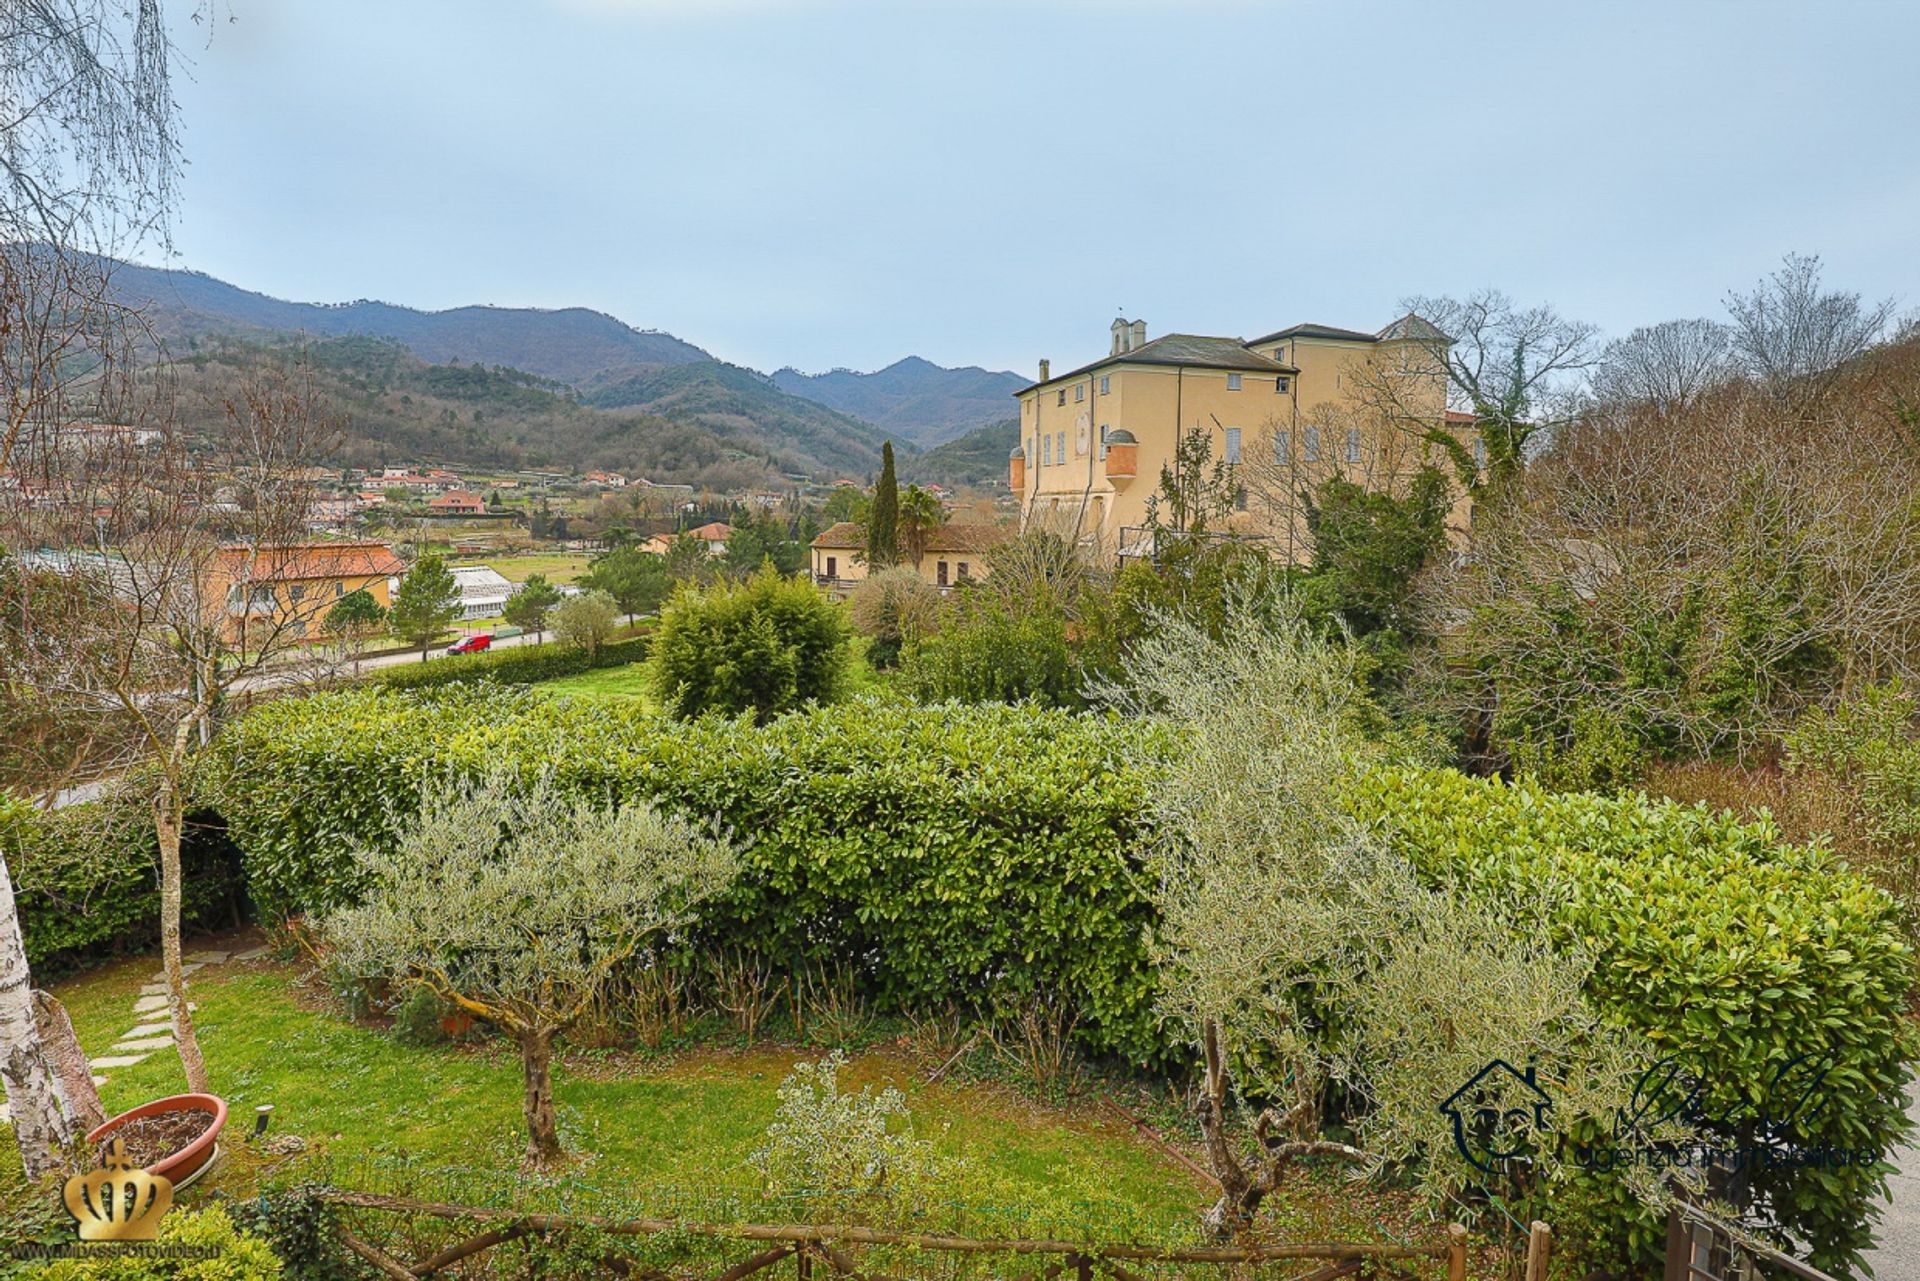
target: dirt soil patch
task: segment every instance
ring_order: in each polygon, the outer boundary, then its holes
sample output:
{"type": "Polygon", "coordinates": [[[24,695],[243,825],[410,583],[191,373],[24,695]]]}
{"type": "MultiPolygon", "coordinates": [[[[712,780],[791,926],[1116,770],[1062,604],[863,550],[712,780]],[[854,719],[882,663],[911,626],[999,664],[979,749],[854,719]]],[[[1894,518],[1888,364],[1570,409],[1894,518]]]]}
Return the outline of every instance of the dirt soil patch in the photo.
{"type": "Polygon", "coordinates": [[[103,1162],[111,1143],[116,1139],[123,1140],[127,1154],[136,1166],[147,1169],[184,1149],[208,1130],[215,1122],[215,1113],[197,1108],[163,1113],[135,1119],[111,1132],[100,1146],[99,1157],[103,1162]]]}

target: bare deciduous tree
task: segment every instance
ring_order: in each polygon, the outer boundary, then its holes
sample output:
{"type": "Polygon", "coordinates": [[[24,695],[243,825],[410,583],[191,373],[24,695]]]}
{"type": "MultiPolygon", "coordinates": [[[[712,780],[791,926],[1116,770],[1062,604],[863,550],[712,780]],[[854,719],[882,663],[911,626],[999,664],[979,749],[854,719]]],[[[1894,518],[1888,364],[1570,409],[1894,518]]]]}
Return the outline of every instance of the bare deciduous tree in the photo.
{"type": "Polygon", "coordinates": [[[1779,398],[1762,385],[1736,381],[1668,414],[1645,405],[1599,406],[1567,432],[1525,478],[1525,499],[1477,531],[1474,557],[1439,579],[1437,607],[1461,622],[1447,646],[1454,671],[1475,674],[1453,682],[1467,720],[1489,726],[1498,758],[1552,775],[1555,755],[1586,752],[1610,733],[1624,762],[1651,750],[1686,756],[1749,751],[1771,740],[1807,705],[1868,681],[1920,672],[1920,438],[1900,418],[1901,386],[1890,352],[1814,405],[1779,398]]]}
{"type": "Polygon", "coordinates": [[[1824,398],[1844,370],[1885,336],[1895,313],[1892,300],[1867,305],[1858,293],[1822,290],[1822,266],[1819,257],[1789,253],[1781,267],[1747,294],[1729,293],[1726,303],[1732,318],[1732,349],[1744,372],[1769,393],[1802,409],[1824,398]]]}
{"type": "Polygon", "coordinates": [[[66,1171],[65,1153],[77,1137],[76,1119],[63,1104],[58,1078],[40,1035],[29,969],[17,917],[11,879],[7,869],[4,847],[0,847],[0,1080],[9,1107],[11,1126],[28,1178],[35,1180],[66,1171]]]}
{"type": "Polygon", "coordinates": [[[1578,403],[1578,387],[1595,360],[1596,327],[1564,317],[1547,305],[1523,309],[1498,290],[1484,290],[1467,298],[1414,297],[1401,304],[1421,324],[1410,325],[1408,334],[1445,373],[1450,407],[1472,415],[1485,452],[1484,468],[1452,433],[1437,433],[1433,439],[1452,454],[1457,472],[1473,491],[1504,488],[1524,468],[1532,440],[1571,420],[1578,403]]]}
{"type": "Polygon", "coordinates": [[[1732,373],[1732,331],[1725,325],[1705,318],[1669,321],[1633,330],[1627,337],[1610,342],[1600,355],[1595,392],[1601,400],[1618,403],[1643,402],[1665,412],[1685,409],[1732,373]]]}
{"type": "Polygon", "coordinates": [[[163,392],[140,398],[118,422],[62,422],[16,462],[27,483],[0,490],[0,543],[41,550],[13,558],[0,588],[6,647],[51,713],[72,720],[107,717],[126,731],[96,763],[142,793],[158,838],[161,868],[161,936],[176,1043],[192,1089],[209,1086],[186,999],[180,936],[181,888],[180,850],[191,778],[200,751],[212,738],[219,709],[232,692],[298,681],[320,670],[316,653],[305,649],[331,602],[296,582],[316,487],[313,468],[331,453],[339,432],[304,370],[262,374],[226,402],[221,426],[206,437],[188,438],[173,421],[163,392]]]}

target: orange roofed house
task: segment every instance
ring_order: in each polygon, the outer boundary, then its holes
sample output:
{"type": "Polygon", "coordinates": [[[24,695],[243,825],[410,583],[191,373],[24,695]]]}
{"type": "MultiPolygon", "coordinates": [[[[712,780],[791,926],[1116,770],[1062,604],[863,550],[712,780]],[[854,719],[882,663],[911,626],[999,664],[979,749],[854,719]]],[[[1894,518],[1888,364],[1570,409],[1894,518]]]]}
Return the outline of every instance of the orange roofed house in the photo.
{"type": "Polygon", "coordinates": [[[224,626],[230,643],[246,646],[248,635],[278,634],[300,640],[319,640],[326,615],[342,597],[364,588],[383,608],[391,605],[390,580],[406,572],[406,564],[384,542],[318,542],[258,547],[237,544],[222,547],[214,562],[208,599],[224,611],[224,626]]]}
{"type": "Polygon", "coordinates": [[[429,509],[438,514],[463,515],[478,515],[485,514],[487,509],[485,502],[479,495],[468,491],[454,490],[431,499],[428,504],[429,509]]]}
{"type": "MultiPolygon", "coordinates": [[[[926,581],[945,592],[964,580],[986,578],[990,572],[984,561],[985,552],[1010,537],[1010,532],[1001,526],[981,524],[947,524],[932,532],[919,566],[903,557],[902,564],[915,569],[926,581]]],[[[863,523],[839,522],[815,538],[810,545],[812,578],[816,584],[835,594],[846,595],[869,575],[870,568],[866,562],[867,531],[863,523]]]]}

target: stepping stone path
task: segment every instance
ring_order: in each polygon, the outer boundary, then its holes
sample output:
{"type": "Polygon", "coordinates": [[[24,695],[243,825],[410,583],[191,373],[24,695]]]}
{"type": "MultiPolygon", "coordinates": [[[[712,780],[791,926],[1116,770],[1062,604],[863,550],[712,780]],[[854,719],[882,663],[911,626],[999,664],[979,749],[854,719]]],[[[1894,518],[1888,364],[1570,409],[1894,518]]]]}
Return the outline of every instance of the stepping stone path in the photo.
{"type": "MultiPolygon", "coordinates": [[[[132,1066],[145,1060],[152,1052],[173,1046],[172,1028],[167,1006],[165,970],[153,974],[140,990],[133,1007],[137,1025],[123,1034],[106,1055],[90,1057],[93,1084],[98,1087],[106,1084],[109,1078],[100,1074],[100,1070],[132,1066]]],[[[184,956],[183,972],[188,975],[212,965],[224,964],[230,960],[251,961],[267,956],[270,950],[267,946],[259,946],[237,954],[215,950],[195,951],[184,956]]],[[[4,1099],[0,1100],[0,1122],[9,1119],[4,1099]]],[[[189,1011],[198,1009],[197,1003],[189,1001],[189,1011]]]]}

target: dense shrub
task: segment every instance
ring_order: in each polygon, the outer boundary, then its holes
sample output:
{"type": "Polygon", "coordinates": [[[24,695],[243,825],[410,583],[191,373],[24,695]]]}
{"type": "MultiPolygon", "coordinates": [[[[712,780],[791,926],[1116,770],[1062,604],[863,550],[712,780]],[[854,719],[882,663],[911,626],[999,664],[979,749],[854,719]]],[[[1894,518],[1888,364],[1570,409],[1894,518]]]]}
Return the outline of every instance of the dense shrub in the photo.
{"type": "Polygon", "coordinates": [[[38,1275],[44,1281],[280,1281],[284,1267],[267,1242],[237,1226],[225,1205],[213,1204],[197,1210],[175,1210],[160,1221],[158,1242],[161,1246],[205,1252],[206,1257],[184,1259],[121,1254],[51,1261],[38,1275]]]}
{"type": "MultiPolygon", "coordinates": [[[[1430,877],[1500,905],[1548,903],[1546,920],[1516,920],[1517,930],[1544,930],[1560,947],[1588,949],[1597,960],[1587,994],[1603,1017],[1645,1033],[1657,1056],[1682,1055],[1706,1080],[1705,1113],[1751,1121],[1766,1080],[1795,1055],[1830,1056],[1835,1065],[1798,1137],[1805,1146],[1890,1151],[1906,1128],[1902,1095],[1913,1044],[1903,1018],[1913,963],[1891,898],[1817,848],[1784,845],[1772,824],[1638,796],[1554,795],[1540,788],[1433,771],[1382,773],[1356,794],[1354,809],[1430,877]]],[[[1844,1271],[1848,1254],[1867,1242],[1866,1211],[1885,1170],[1846,1166],[1830,1169],[1760,1168],[1754,1174],[1755,1191],[1785,1227],[1812,1244],[1817,1266],[1844,1271]]],[[[1645,1259],[1662,1225],[1640,1222],[1629,1244],[1645,1259]]],[[[1617,1212],[1628,1208],[1616,1176],[1611,1177],[1617,1212]]]]}
{"type": "Polygon", "coordinates": [[[904,685],[917,697],[929,701],[1033,703],[1051,707],[1077,707],[1083,703],[1084,676],[1070,639],[1067,613],[1046,596],[1017,606],[986,590],[967,589],[946,615],[938,632],[912,647],[903,666],[904,685]]]}
{"type": "Polygon", "coordinates": [[[748,844],[738,885],[706,908],[700,937],[750,949],[783,968],[847,966],[877,1009],[932,1009],[950,1002],[1019,1004],[1042,992],[1077,1004],[1086,1043],[1144,1060],[1161,1054],[1142,939],[1148,911],[1131,880],[1156,737],[1136,723],[993,706],[920,708],[858,703],[786,716],[764,727],[712,718],[684,726],[629,707],[551,699],[531,691],[452,689],[417,695],[360,689],[271,704],[230,729],[219,746],[230,767],[224,801],[264,916],[326,911],[357,896],[355,847],[390,840],[426,788],[441,786],[450,768],[473,775],[502,762],[552,769],[566,785],[609,797],[653,799],[694,819],[717,818],[748,844]]]}
{"type": "Polygon", "coordinates": [[[871,639],[866,659],[875,670],[896,667],[904,648],[937,629],[942,607],[940,593],[922,575],[910,567],[898,566],[874,572],[857,587],[848,602],[848,613],[855,629],[871,639]]]}
{"type": "MultiPolygon", "coordinates": [[[[158,848],[150,817],[143,806],[118,800],[75,805],[47,813],[0,800],[0,840],[13,880],[26,951],[39,981],[105,958],[151,946],[158,940],[159,908],[158,848]]],[[[239,883],[238,856],[215,815],[191,810],[183,839],[183,922],[188,930],[232,924],[239,883]]]]}
{"type": "Polygon", "coordinates": [[[653,649],[652,684],[668,711],[688,719],[711,711],[733,716],[748,711],[763,721],[784,711],[811,703],[829,704],[843,692],[850,658],[848,626],[843,611],[805,580],[784,578],[768,567],[741,584],[720,586],[704,591],[682,589],[662,612],[653,649]]]}
{"type": "Polygon", "coordinates": [[[1901,681],[1870,685],[1830,709],[1812,708],[1786,736],[1787,764],[1798,788],[1832,797],[1841,809],[1840,821],[1833,824],[1844,853],[1898,898],[1908,913],[1910,928],[1920,921],[1920,734],[1915,734],[1920,708],[1912,691],[1901,681]]]}
{"type": "Polygon", "coordinates": [[[413,690],[486,681],[509,685],[524,685],[578,674],[597,668],[621,666],[646,659],[650,642],[645,636],[603,644],[592,654],[580,647],[558,644],[522,646],[491,652],[384,669],[369,678],[369,682],[393,689],[413,690]]]}

